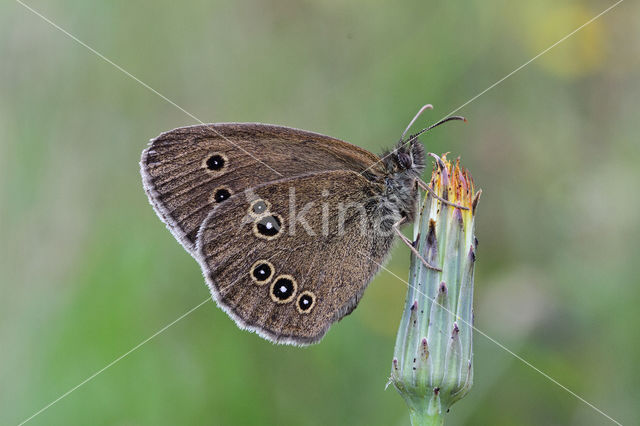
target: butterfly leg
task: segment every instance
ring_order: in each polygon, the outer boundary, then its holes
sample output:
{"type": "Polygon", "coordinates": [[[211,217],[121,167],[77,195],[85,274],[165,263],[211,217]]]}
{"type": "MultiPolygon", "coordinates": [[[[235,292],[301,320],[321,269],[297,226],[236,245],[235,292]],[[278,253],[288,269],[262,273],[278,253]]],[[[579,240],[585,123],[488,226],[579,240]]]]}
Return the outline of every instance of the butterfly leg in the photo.
{"type": "Polygon", "coordinates": [[[399,236],[403,243],[407,245],[414,254],[427,268],[438,271],[442,271],[442,269],[430,264],[427,260],[425,260],[415,247],[413,243],[400,231],[399,226],[406,220],[403,218],[397,222],[393,225],[393,229],[395,233],[399,236]]]}
{"type": "Polygon", "coordinates": [[[427,192],[433,197],[445,204],[464,210],[469,210],[469,208],[458,204],[453,203],[437,195],[433,189],[425,182],[419,178],[416,178],[418,186],[427,192]]]}

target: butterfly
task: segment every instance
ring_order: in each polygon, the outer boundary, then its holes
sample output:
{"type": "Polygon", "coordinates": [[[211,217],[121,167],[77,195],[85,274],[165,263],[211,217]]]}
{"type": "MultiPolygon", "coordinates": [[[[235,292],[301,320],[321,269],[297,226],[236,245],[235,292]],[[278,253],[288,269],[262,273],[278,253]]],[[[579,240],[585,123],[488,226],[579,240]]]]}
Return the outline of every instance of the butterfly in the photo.
{"type": "MultiPolygon", "coordinates": [[[[387,257],[397,235],[415,251],[408,239],[399,232],[399,225],[414,220],[420,187],[430,191],[430,187],[419,179],[426,165],[426,151],[417,136],[449,120],[464,119],[456,116],[449,117],[405,139],[405,134],[422,111],[431,106],[426,104],[413,119],[393,149],[379,156],[347,142],[317,133],[280,126],[256,123],[217,123],[178,128],[161,134],[152,140],[142,154],[141,171],[144,189],[156,213],[183,247],[198,261],[214,300],[238,325],[276,343],[303,345],[319,342],[333,323],[354,311],[367,286],[387,257]]],[[[446,204],[446,199],[432,194],[446,204]]]]}

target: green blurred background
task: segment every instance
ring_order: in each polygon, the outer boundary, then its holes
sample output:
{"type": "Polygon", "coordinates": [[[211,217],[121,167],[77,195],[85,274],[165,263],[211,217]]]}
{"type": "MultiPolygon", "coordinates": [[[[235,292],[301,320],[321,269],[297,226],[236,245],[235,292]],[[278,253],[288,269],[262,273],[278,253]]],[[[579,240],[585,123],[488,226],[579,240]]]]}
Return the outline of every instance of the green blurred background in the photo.
{"type": "MultiPolygon", "coordinates": [[[[168,129],[196,123],[192,118],[82,47],[16,2],[6,1],[0,10],[0,424],[17,424],[208,297],[199,268],[158,220],[142,190],[138,167],[139,155],[149,139],[168,129]]],[[[476,274],[476,326],[624,424],[640,423],[639,261],[640,153],[637,132],[640,95],[640,8],[637,2],[627,1],[459,111],[470,123],[442,126],[423,139],[429,150],[460,155],[484,193],[476,223],[480,246],[476,274]]],[[[204,1],[106,2],[29,0],[28,4],[205,122],[254,121],[287,125],[332,135],[377,152],[394,143],[417,109],[427,101],[436,107],[419,124],[432,124],[609,6],[611,1],[557,1],[517,2],[502,0],[452,2],[314,1],[204,1]]],[[[395,390],[385,388],[406,286],[384,271],[372,283],[355,313],[333,327],[321,343],[305,349],[277,346],[238,329],[224,313],[209,302],[32,420],[32,425],[152,425],[201,424],[228,425],[409,425],[406,406],[395,390]]],[[[479,334],[475,338],[475,388],[450,411],[449,425],[605,425],[611,422],[479,334]]],[[[409,251],[398,245],[389,266],[398,276],[407,277],[409,251]]]]}

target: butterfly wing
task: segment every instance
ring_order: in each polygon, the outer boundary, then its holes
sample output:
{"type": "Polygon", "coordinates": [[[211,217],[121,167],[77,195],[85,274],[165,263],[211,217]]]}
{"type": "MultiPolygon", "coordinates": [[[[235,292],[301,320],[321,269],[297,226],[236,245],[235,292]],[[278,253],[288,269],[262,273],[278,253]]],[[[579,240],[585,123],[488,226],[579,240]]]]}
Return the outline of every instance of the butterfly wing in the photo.
{"type": "Polygon", "coordinates": [[[364,171],[373,165],[369,175],[379,167],[379,158],[370,152],[334,138],[310,132],[285,127],[252,123],[221,123],[180,128],[164,133],[152,140],[142,154],[141,169],[145,191],[158,215],[182,245],[193,255],[198,229],[216,203],[254,186],[272,181],[315,171],[344,170],[364,171]]]}
{"type": "Polygon", "coordinates": [[[372,214],[380,200],[382,186],[371,182],[358,173],[351,171],[327,171],[284,179],[252,188],[252,198],[248,199],[242,194],[235,195],[217,206],[207,217],[198,234],[197,253],[207,282],[216,301],[241,327],[255,331],[265,338],[280,343],[307,344],[319,341],[333,323],[349,313],[355,308],[363,292],[391,247],[393,236],[374,234],[372,214]]]}

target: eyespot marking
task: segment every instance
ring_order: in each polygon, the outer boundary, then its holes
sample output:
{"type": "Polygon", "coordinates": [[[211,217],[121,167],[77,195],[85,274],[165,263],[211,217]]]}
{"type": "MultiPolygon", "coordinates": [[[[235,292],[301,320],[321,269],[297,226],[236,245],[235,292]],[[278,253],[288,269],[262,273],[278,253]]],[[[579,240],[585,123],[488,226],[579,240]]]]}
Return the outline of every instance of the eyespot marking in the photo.
{"type": "Polygon", "coordinates": [[[280,304],[287,303],[293,300],[294,297],[297,290],[297,283],[294,278],[290,275],[280,275],[271,284],[269,293],[272,300],[275,302],[280,304]]]}
{"type": "Polygon", "coordinates": [[[253,201],[250,206],[248,212],[249,215],[256,217],[260,216],[269,211],[270,207],[270,203],[267,201],[262,199],[258,199],[253,201]]]}
{"type": "Polygon", "coordinates": [[[268,214],[258,217],[254,223],[253,232],[257,237],[269,240],[273,239],[280,235],[282,230],[282,220],[280,216],[276,214],[268,214]]]}
{"type": "Polygon", "coordinates": [[[296,307],[299,313],[304,314],[311,312],[316,302],[316,298],[315,294],[310,291],[304,291],[297,297],[296,307]]]}
{"type": "Polygon", "coordinates": [[[219,153],[213,153],[206,158],[203,163],[203,167],[207,169],[207,171],[212,172],[221,172],[226,166],[229,160],[223,154],[219,153]]]}
{"type": "Polygon", "coordinates": [[[250,272],[250,276],[254,283],[258,285],[263,285],[268,283],[271,279],[275,273],[275,269],[272,263],[266,260],[259,260],[252,265],[250,272]]]}
{"type": "Polygon", "coordinates": [[[213,202],[217,203],[221,203],[227,199],[232,195],[230,191],[227,188],[221,187],[219,188],[218,188],[214,191],[213,202]]]}

